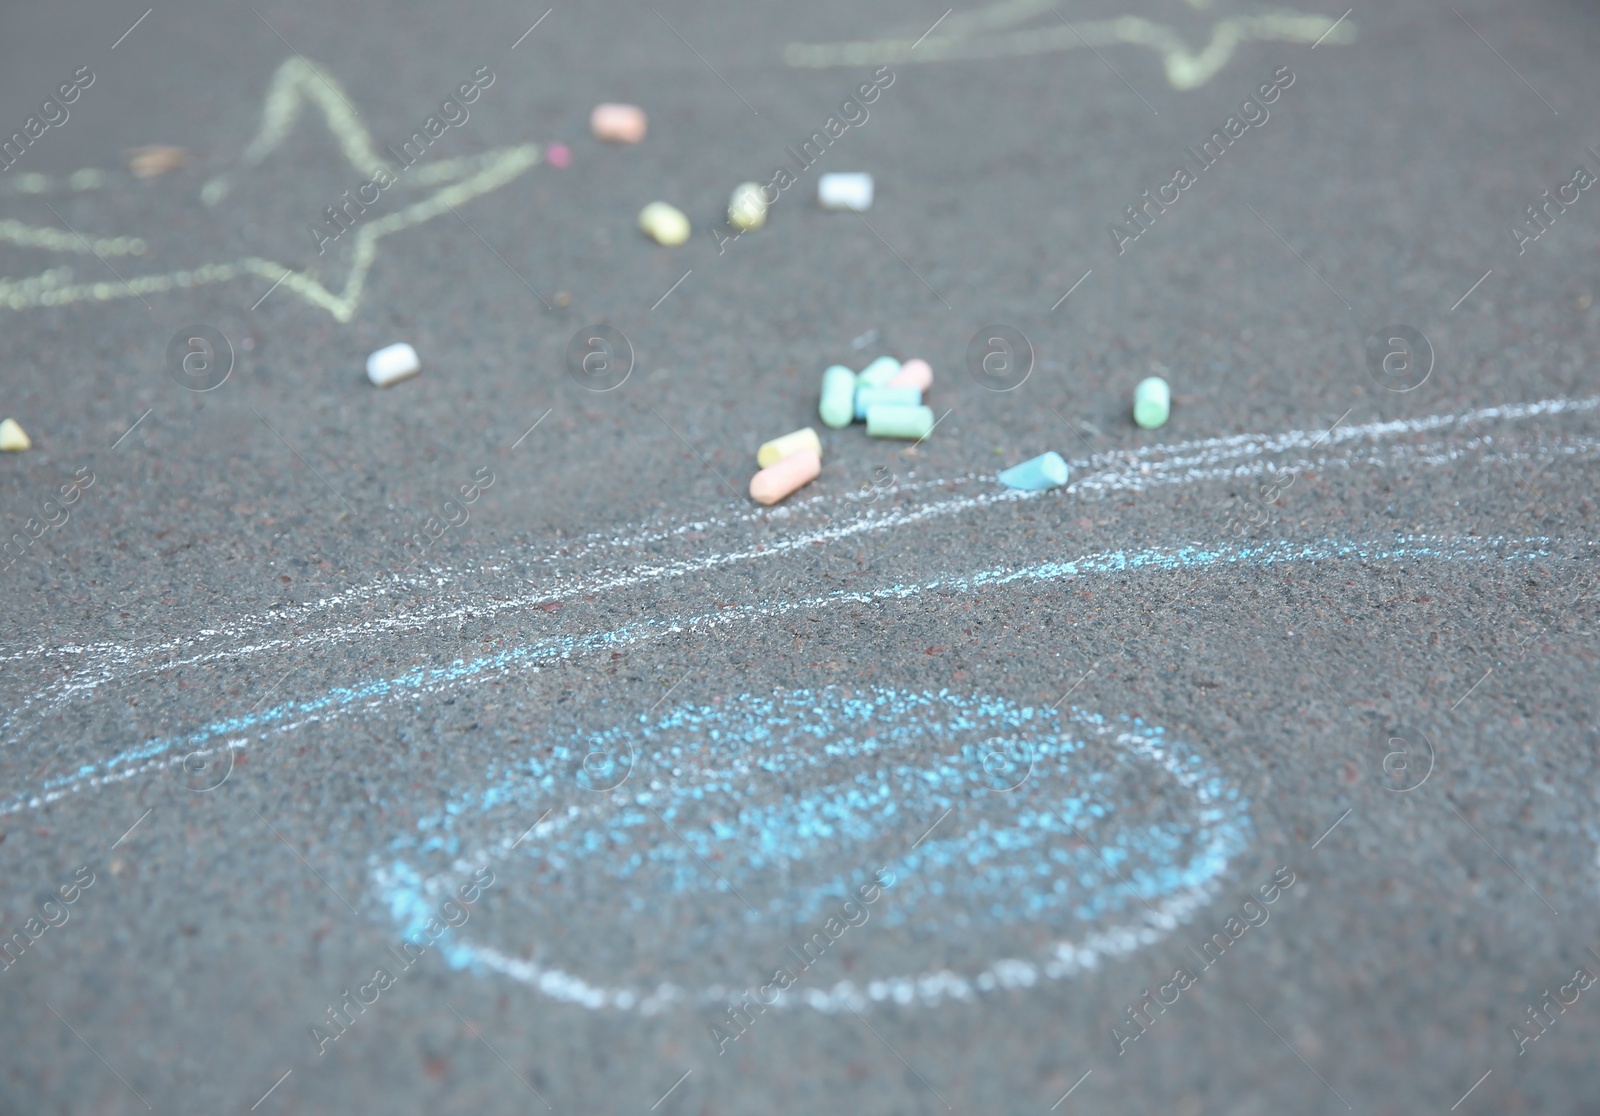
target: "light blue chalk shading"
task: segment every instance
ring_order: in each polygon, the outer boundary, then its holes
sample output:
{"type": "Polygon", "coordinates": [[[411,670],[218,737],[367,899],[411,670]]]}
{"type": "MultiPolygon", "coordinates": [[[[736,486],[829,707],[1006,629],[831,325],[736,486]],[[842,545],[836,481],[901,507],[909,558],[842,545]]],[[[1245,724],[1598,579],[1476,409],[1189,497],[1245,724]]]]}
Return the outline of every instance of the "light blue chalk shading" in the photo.
{"type": "MultiPolygon", "coordinates": [[[[786,926],[827,916],[882,864],[895,872],[894,901],[876,908],[875,918],[956,940],[1018,922],[1091,927],[1208,883],[1246,846],[1252,834],[1247,802],[1189,746],[1135,719],[1020,705],[994,696],[829,688],[759,697],[741,694],[711,706],[684,705],[663,715],[532,745],[522,758],[490,768],[479,788],[459,790],[390,844],[387,903],[403,927],[431,908],[421,895],[417,857],[450,862],[524,827],[510,819],[541,816],[550,804],[573,801],[573,773],[588,754],[628,752],[633,758],[629,781],[603,795],[579,796],[574,809],[527,836],[507,858],[508,886],[529,894],[559,893],[565,880],[595,881],[641,927],[680,924],[680,913],[714,904],[733,943],[748,933],[736,924],[786,926]],[[1026,764],[1026,778],[1007,791],[996,791],[983,758],[999,753],[1026,764]],[[915,846],[918,832],[959,806],[915,846]]],[[[585,911],[566,908],[564,915],[581,924],[585,911]]]]}
{"type": "Polygon", "coordinates": [[[848,604],[868,604],[907,599],[929,592],[965,593],[1007,585],[1038,584],[1109,573],[1170,572],[1220,566],[1251,568],[1301,562],[1349,561],[1361,563],[1426,562],[1522,563],[1551,557],[1551,538],[1401,536],[1387,542],[1326,539],[1308,543],[1272,542],[1248,546],[1226,545],[1105,551],[1021,568],[1003,567],[869,591],[839,590],[814,598],[753,604],[694,615],[639,621],[614,629],[577,636],[564,636],[442,666],[420,666],[391,677],[370,678],[330,689],[321,695],[214,721],[188,733],[154,738],[41,782],[39,794],[19,793],[0,805],[0,815],[43,804],[41,796],[79,783],[117,780],[142,765],[176,758],[239,736],[262,739],[307,723],[331,720],[349,709],[413,695],[428,695],[438,687],[480,677],[545,665],[693,628],[715,628],[790,612],[848,604]]]}
{"type": "Polygon", "coordinates": [[[856,388],[854,396],[854,416],[856,421],[865,421],[869,407],[876,404],[882,404],[896,406],[920,406],[922,402],[922,394],[919,388],[862,385],[856,388]]]}
{"type": "Polygon", "coordinates": [[[1055,451],[1049,451],[1036,457],[1001,472],[997,478],[1002,485],[1024,491],[1041,491],[1067,484],[1069,472],[1068,466],[1064,459],[1055,451]]]}
{"type": "Polygon", "coordinates": [[[857,378],[857,386],[880,386],[885,384],[897,374],[901,367],[901,362],[891,356],[880,356],[863,368],[857,378]]]}

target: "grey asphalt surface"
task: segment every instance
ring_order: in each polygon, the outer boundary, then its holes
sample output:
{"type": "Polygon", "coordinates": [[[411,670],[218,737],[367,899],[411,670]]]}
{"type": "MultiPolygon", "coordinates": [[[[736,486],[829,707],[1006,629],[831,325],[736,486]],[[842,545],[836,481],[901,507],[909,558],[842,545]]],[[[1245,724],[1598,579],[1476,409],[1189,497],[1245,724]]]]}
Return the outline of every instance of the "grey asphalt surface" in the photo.
{"type": "MultiPolygon", "coordinates": [[[[497,78],[430,160],[564,141],[574,153],[383,240],[350,322],[256,275],[169,293],[0,311],[0,410],[25,425],[36,448],[0,459],[0,512],[9,538],[82,467],[94,476],[62,522],[1,573],[0,932],[10,939],[82,865],[95,880],[0,976],[0,1112],[1128,1112],[1596,1112],[1600,991],[1585,991],[1520,1052],[1512,1026],[1599,956],[1594,408],[1452,423],[1229,462],[1287,461],[1295,480],[1269,505],[1251,468],[1193,476],[1176,443],[1407,420],[1596,394],[1598,201],[1584,192],[1520,255],[1507,227],[1594,156],[1600,14],[1584,3],[1401,3],[1353,10],[1354,42],[1246,42],[1198,89],[1174,90],[1155,52],[1126,44],[993,60],[891,63],[895,82],[774,208],[768,227],[724,248],[708,232],[737,182],[766,178],[876,67],[786,67],[784,44],[875,39],[940,19],[937,5],[563,7],[166,4],[138,7],[80,2],[0,13],[0,129],[14,129],[82,65],[97,83],[0,178],[0,217],[88,237],[143,236],[145,256],[65,259],[91,284],[258,256],[344,283],[350,240],[319,259],[307,226],[360,177],[311,107],[276,153],[241,172],[274,72],[299,54],[327,71],[380,144],[407,133],[482,65],[497,78]],[[401,939],[373,870],[428,817],[553,744],[677,707],[826,687],[962,692],[1141,718],[1184,742],[1247,803],[1248,840],[1171,933],[1074,975],[954,1001],[774,1011],[719,1055],[709,1007],[591,1010],[433,950],[321,1055],[307,1029],[401,939]],[[826,430],[823,476],[776,517],[743,498],[760,441],[814,421],[821,368],[885,353],[931,360],[939,427],[916,450],[826,430]],[[170,761],[98,786],[71,777],[130,749],[361,685],[567,638],[572,655],[340,708],[293,728],[247,728],[227,781],[204,791],[170,761]],[[1303,547],[1303,561],[1181,563],[807,610],[777,605],[1122,551],[1303,547]],[[1253,128],[1119,256],[1107,228],[1283,66],[1296,80],[1253,128]],[[1297,879],[1256,927],[1120,1053],[1113,1029],[1282,865],[1297,879]],[[1051,447],[1105,483],[1022,501],[950,504],[997,492],[993,472],[1051,447]],[[623,331],[636,357],[624,385],[596,393],[563,367],[573,333],[595,322],[623,331]],[[222,331],[237,357],[225,384],[196,394],[168,374],[168,342],[196,322],[222,331]],[[1425,383],[1397,393],[1368,370],[1367,337],[1394,323],[1421,330],[1436,355],[1425,383]],[[999,392],[966,369],[968,341],[991,323],[1020,329],[1036,354],[1027,382],[999,392]],[[495,476],[470,515],[409,565],[402,544],[484,467],[495,476]],[[870,170],[879,196],[864,220],[815,207],[818,170],[870,170]],[[604,147],[587,136],[588,109],[607,99],[643,104],[651,132],[639,147],[604,147]],[[365,354],[396,339],[417,346],[423,375],[384,392],[364,380],[365,354]],[[1173,382],[1173,417],[1159,432],[1134,428],[1127,401],[1154,367],[1173,382]],[[643,239],[635,214],[658,197],[686,210],[697,232],[676,250],[643,239]],[[582,636],[718,611],[748,618],[599,647],[582,636]],[[143,182],[123,172],[125,150],[159,142],[187,148],[188,166],[143,182]],[[1402,535],[1487,549],[1491,561],[1399,555],[1402,535]],[[1433,745],[1427,777],[1392,760],[1395,735],[1433,745]],[[103,190],[58,185],[84,166],[113,172],[103,190]],[[199,191],[220,172],[238,183],[215,207],[199,191]],[[1329,557],[1328,539],[1396,550],[1329,557]]],[[[582,867],[506,861],[468,924],[474,941],[618,982],[741,983],[813,915],[747,912],[706,877],[691,904],[664,875],[607,883],[582,867]]],[[[976,965],[1103,925],[1088,916],[984,927],[883,917],[848,936],[816,980],[976,965]]],[[[1100,0],[1057,7],[1077,27],[1132,12],[1172,25],[1197,49],[1233,6],[1100,0]]],[[[885,830],[814,869],[849,876],[910,846],[941,814],[908,808],[885,830]]],[[[1182,824],[1173,784],[1131,768],[1118,786],[1133,822],[1182,824]]],[[[777,778],[737,807],[773,808],[865,769],[847,760],[777,778]]],[[[486,844],[582,799],[559,785],[471,830],[486,844]]],[[[7,277],[63,266],[61,253],[0,242],[7,277]]],[[[731,840],[715,862],[759,884],[751,849],[731,840]]],[[[1002,810],[991,801],[941,823],[968,834],[1002,810]]]]}

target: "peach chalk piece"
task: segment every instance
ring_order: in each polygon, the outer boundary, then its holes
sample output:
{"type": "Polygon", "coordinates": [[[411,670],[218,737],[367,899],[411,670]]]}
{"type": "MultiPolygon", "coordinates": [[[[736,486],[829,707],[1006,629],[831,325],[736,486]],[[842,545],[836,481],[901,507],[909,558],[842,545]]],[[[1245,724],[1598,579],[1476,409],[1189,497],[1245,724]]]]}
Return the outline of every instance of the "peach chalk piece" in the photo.
{"type": "Polygon", "coordinates": [[[931,386],[933,378],[931,367],[926,360],[915,358],[904,363],[896,375],[885,384],[889,387],[910,387],[925,393],[931,386]]]}
{"type": "Polygon", "coordinates": [[[613,103],[603,103],[596,106],[591,114],[591,129],[595,137],[603,141],[628,144],[639,143],[647,134],[647,117],[643,109],[636,105],[613,103]]]}
{"type": "Polygon", "coordinates": [[[808,448],[798,450],[763,469],[753,476],[750,483],[750,496],[760,504],[771,506],[815,479],[820,474],[821,460],[816,451],[808,448]]]}

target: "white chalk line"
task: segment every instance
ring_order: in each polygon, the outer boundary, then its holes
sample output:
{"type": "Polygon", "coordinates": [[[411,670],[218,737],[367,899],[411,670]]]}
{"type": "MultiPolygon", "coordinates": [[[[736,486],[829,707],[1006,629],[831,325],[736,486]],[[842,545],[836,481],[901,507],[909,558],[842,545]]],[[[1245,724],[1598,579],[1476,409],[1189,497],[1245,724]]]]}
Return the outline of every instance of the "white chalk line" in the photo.
{"type": "Polygon", "coordinates": [[[1433,536],[1402,536],[1392,544],[1354,543],[1331,539],[1316,543],[1276,542],[1247,547],[1233,545],[1105,551],[1019,569],[997,567],[969,574],[870,590],[838,590],[823,596],[766,605],[741,605],[700,615],[663,620],[639,620],[616,629],[550,637],[539,643],[441,667],[416,667],[397,677],[377,678],[332,689],[314,699],[286,702],[269,709],[213,722],[186,736],[154,738],[103,761],[80,764],[75,775],[45,779],[39,793],[18,795],[0,805],[0,815],[42,807],[82,790],[121,782],[136,775],[179,764],[183,758],[210,755],[223,747],[238,751],[253,737],[261,741],[316,723],[329,723],[358,711],[375,711],[390,701],[428,699],[453,687],[478,684],[565,663],[585,654],[604,654],[685,633],[699,633],[800,611],[813,612],[848,604],[875,605],[898,602],[930,592],[962,593],[1014,584],[1039,583],[1091,574],[1149,569],[1174,570],[1218,565],[1265,565],[1292,561],[1442,559],[1488,560],[1498,547],[1531,547],[1511,556],[1516,561],[1553,556],[1548,538],[1514,539],[1476,536],[1452,540],[1433,536]]]}
{"type": "MultiPolygon", "coordinates": [[[[191,655],[169,656],[215,639],[236,639],[266,627],[296,623],[377,599],[416,600],[392,583],[368,584],[299,607],[243,616],[229,625],[158,643],[132,646],[112,642],[33,649],[0,655],[0,662],[75,658],[80,665],[73,676],[50,683],[9,712],[7,725],[36,705],[46,714],[102,686],[173,669],[358,640],[529,611],[543,604],[639,586],[785,554],[859,535],[886,531],[976,509],[1053,495],[999,490],[876,514],[874,508],[852,521],[762,542],[738,550],[545,582],[538,591],[487,600],[463,592],[455,601],[427,602],[418,610],[191,655]]],[[[1151,446],[1096,455],[1073,465],[1074,470],[1095,469],[1068,485],[1065,496],[1091,496],[1262,475],[1268,455],[1325,444],[1350,444],[1493,422],[1594,410],[1600,403],[1599,397],[1484,408],[1464,414],[1375,422],[1326,431],[1294,430],[1278,434],[1247,434],[1151,446]]],[[[751,525],[766,526],[813,514],[861,504],[850,494],[818,496],[788,508],[697,521],[666,530],[636,528],[610,539],[612,547],[633,546],[677,536],[751,525]]],[[[1386,467],[1403,460],[1433,466],[1451,463],[1483,443],[1475,437],[1454,445],[1395,445],[1382,458],[1376,449],[1281,462],[1278,467],[1312,471],[1363,464],[1386,467]]],[[[883,492],[940,491],[993,478],[975,476],[908,483],[883,492]]],[[[431,594],[467,574],[445,566],[410,580],[431,594]]],[[[1580,438],[1567,447],[1536,446],[1533,455],[1592,453],[1593,441],[1580,438]]],[[[1496,451],[1489,461],[1526,459],[1522,451],[1496,451]]],[[[598,533],[587,538],[582,549],[595,550],[598,533]]]]}

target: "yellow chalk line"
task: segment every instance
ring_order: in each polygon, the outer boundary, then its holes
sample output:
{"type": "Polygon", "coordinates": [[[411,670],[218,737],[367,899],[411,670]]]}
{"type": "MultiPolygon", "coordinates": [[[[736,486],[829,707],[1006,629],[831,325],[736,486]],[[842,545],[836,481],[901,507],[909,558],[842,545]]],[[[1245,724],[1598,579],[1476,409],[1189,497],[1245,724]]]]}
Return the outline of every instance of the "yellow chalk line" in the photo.
{"type": "MultiPolygon", "coordinates": [[[[277,69],[265,100],[260,128],[239,161],[247,169],[258,166],[286,140],[306,105],[319,109],[347,160],[363,177],[375,176],[380,166],[394,177],[396,186],[431,187],[450,182],[437,192],[394,213],[363,224],[355,231],[352,264],[341,292],[334,293],[313,274],[255,256],[159,274],[128,277],[127,281],[73,282],[74,270],[62,266],[25,278],[0,278],[0,307],[16,310],[86,301],[107,301],[197,287],[254,275],[278,284],[345,323],[357,310],[379,239],[433,218],[501,186],[537,164],[541,155],[536,145],[522,145],[430,163],[395,173],[375,152],[371,136],[332,78],[309,62],[294,57],[277,69]]],[[[121,237],[84,240],[59,230],[0,219],[0,242],[55,251],[109,255],[141,255],[148,247],[140,238],[121,237]]],[[[22,175],[11,183],[21,193],[48,193],[60,183],[43,175],[22,175]]],[[[104,187],[109,176],[103,171],[83,169],[65,180],[71,190],[104,187]]],[[[228,175],[218,175],[202,186],[201,197],[209,206],[220,202],[233,187],[228,175]]]]}
{"type": "MultiPolygon", "coordinates": [[[[1250,41],[1316,42],[1351,43],[1357,35],[1354,23],[1312,14],[1273,12],[1256,15],[1225,17],[1214,25],[1210,42],[1196,53],[1175,27],[1136,16],[985,35],[943,34],[917,42],[914,37],[838,43],[791,43],[783,49],[784,62],[791,67],[810,68],[896,63],[986,59],[1044,54],[1088,46],[1138,45],[1161,54],[1168,82],[1177,90],[1190,90],[1204,84],[1225,66],[1237,45],[1250,41]]],[[[1013,0],[977,14],[963,26],[1006,26],[1050,7],[1035,0],[1013,0]]]]}

